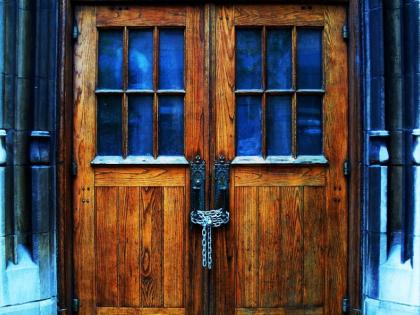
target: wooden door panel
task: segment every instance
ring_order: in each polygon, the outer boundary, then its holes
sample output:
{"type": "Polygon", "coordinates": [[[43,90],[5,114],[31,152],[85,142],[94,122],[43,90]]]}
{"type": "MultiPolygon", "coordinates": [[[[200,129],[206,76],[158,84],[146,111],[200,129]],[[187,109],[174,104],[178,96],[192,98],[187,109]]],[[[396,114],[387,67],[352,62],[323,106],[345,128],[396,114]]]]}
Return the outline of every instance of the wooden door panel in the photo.
{"type": "MultiPolygon", "coordinates": [[[[185,186],[158,187],[150,186],[111,186],[104,185],[95,187],[96,204],[96,238],[97,304],[100,308],[104,306],[170,308],[184,307],[185,284],[184,277],[186,238],[185,224],[179,224],[186,222],[185,191],[185,186]]],[[[143,181],[147,182],[147,177],[143,177],[143,181]]]]}
{"type": "MultiPolygon", "coordinates": [[[[170,6],[132,6],[128,7],[100,6],[81,6],[76,8],[76,17],[80,33],[75,46],[74,99],[74,157],[78,172],[74,180],[74,239],[75,293],[81,302],[80,314],[184,314],[202,312],[203,280],[199,254],[200,234],[191,232],[189,228],[189,177],[187,162],[200,153],[204,158],[208,153],[207,102],[206,98],[204,21],[202,7],[170,6]],[[136,90],[129,86],[129,47],[131,30],[146,30],[153,47],[153,90],[136,90]],[[169,98],[172,94],[184,102],[181,128],[183,149],[172,156],[160,151],[158,137],[160,131],[158,123],[161,116],[159,99],[169,98]],[[153,130],[149,134],[153,141],[153,152],[143,155],[130,153],[130,143],[140,146],[145,138],[129,140],[130,116],[130,99],[132,95],[153,97],[153,130]],[[163,42],[159,35],[174,30],[181,35],[184,48],[179,50],[183,65],[181,87],[176,90],[164,90],[159,80],[159,50],[163,42]],[[99,74],[98,65],[101,52],[98,48],[103,33],[109,30],[120,33],[121,66],[122,89],[114,89],[112,79],[106,88],[97,87],[99,74]],[[107,153],[107,146],[101,151],[97,140],[104,136],[100,132],[100,98],[118,94],[120,121],[121,131],[109,128],[107,134],[121,142],[120,155],[107,153]],[[122,140],[114,135],[121,133],[122,140]]],[[[109,140],[108,146],[116,145],[109,140]]],[[[107,118],[114,119],[116,114],[107,118]]]]}
{"type": "MultiPolygon", "coordinates": [[[[323,222],[325,206],[325,186],[274,186],[275,181],[266,180],[269,186],[237,186],[236,181],[233,188],[235,203],[235,212],[232,218],[232,223],[235,227],[236,268],[237,272],[235,281],[236,303],[236,308],[276,308],[287,305],[324,305],[324,296],[325,266],[324,262],[325,248],[323,222]]],[[[236,179],[237,170],[233,172],[236,179]]]]}
{"type": "MultiPolygon", "coordinates": [[[[216,10],[215,129],[215,150],[232,160],[230,195],[231,223],[225,230],[217,231],[215,246],[215,270],[212,278],[214,305],[213,314],[341,314],[341,301],[346,292],[347,249],[347,194],[343,166],[347,153],[347,115],[348,111],[347,90],[347,66],[346,45],[341,35],[341,30],[346,18],[345,9],[339,6],[317,5],[306,6],[286,5],[221,5],[216,10]],[[277,89],[270,86],[268,68],[269,34],[281,29],[289,37],[284,37],[282,54],[282,66],[280,76],[289,71],[290,83],[277,89]],[[307,61],[300,53],[305,52],[304,38],[309,33],[317,35],[318,44],[311,52],[319,48],[319,77],[311,77],[313,68],[308,73],[309,79],[301,81],[304,71],[298,65],[307,61]],[[288,97],[286,115],[277,131],[269,134],[269,98],[279,95],[288,97]],[[270,153],[268,137],[290,137],[288,149],[281,148],[278,155],[270,153]],[[259,79],[245,81],[238,71],[239,59],[244,70],[259,79]],[[319,109],[304,107],[309,95],[314,96],[310,101],[317,102],[319,109]],[[248,102],[245,112],[240,102],[245,96],[257,101],[248,102]],[[305,143],[304,132],[321,135],[305,143]],[[244,150],[239,144],[240,136],[248,147],[244,150]],[[244,117],[248,120],[239,127],[238,121],[244,117]],[[312,149],[313,141],[319,141],[320,145],[312,149]],[[253,40],[262,41],[254,46],[253,40]]],[[[269,143],[288,143],[283,141],[269,143]]]]}

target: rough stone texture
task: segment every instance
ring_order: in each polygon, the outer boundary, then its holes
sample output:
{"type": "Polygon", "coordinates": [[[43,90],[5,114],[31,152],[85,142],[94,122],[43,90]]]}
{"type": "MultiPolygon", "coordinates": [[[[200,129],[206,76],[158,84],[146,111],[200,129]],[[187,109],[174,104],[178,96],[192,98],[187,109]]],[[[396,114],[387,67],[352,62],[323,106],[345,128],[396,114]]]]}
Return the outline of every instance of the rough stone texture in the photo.
{"type": "Polygon", "coordinates": [[[418,76],[420,68],[419,50],[420,34],[420,2],[416,0],[393,1],[387,0],[361,0],[363,21],[362,26],[363,67],[364,119],[364,186],[362,239],[363,289],[363,314],[376,315],[420,315],[420,243],[418,234],[420,223],[420,174],[416,151],[416,139],[411,136],[416,134],[420,117],[420,105],[418,76]],[[405,82],[401,82],[402,63],[406,70],[405,82]],[[405,40],[400,41],[399,29],[404,29],[405,40]],[[394,18],[405,9],[396,5],[400,3],[406,9],[400,19],[394,18]],[[406,95],[405,102],[400,106],[396,102],[406,95]],[[386,153],[389,159],[381,159],[381,150],[386,153]],[[392,93],[385,88],[392,82],[392,93]],[[396,54],[403,50],[404,56],[396,54]],[[395,59],[397,55],[404,60],[395,59]],[[388,140],[384,139],[388,133],[388,140]]]}
{"type": "Polygon", "coordinates": [[[57,314],[57,273],[55,201],[55,152],[55,135],[57,103],[56,78],[58,5],[56,0],[0,0],[0,314],[39,314],[48,315],[57,314]]]}

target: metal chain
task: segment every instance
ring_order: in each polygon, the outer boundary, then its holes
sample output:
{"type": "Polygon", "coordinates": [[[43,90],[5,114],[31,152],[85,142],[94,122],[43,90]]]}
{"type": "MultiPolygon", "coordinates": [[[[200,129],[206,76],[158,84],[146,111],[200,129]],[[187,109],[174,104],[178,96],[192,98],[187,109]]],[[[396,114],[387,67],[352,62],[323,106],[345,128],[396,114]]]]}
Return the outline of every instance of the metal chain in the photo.
{"type": "Polygon", "coordinates": [[[220,209],[204,211],[200,210],[196,210],[191,212],[191,222],[198,225],[202,226],[202,266],[211,270],[212,266],[212,233],[211,229],[214,227],[219,227],[223,224],[228,223],[230,217],[229,212],[225,211],[221,208],[220,209]]]}

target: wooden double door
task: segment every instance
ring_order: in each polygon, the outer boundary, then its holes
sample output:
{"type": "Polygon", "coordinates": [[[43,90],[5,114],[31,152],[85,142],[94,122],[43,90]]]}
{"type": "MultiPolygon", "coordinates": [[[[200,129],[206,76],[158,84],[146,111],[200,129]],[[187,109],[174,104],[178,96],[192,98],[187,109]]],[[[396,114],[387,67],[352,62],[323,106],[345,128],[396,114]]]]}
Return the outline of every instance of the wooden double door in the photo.
{"type": "Polygon", "coordinates": [[[80,300],[80,314],[341,314],[341,302],[347,288],[347,191],[343,168],[347,153],[348,105],[346,44],[342,37],[342,28],[345,22],[345,8],[339,6],[271,5],[205,5],[201,6],[83,6],[75,8],[79,33],[74,52],[74,158],[77,168],[74,184],[74,240],[75,294],[80,300]],[[230,214],[230,223],[212,229],[212,270],[202,267],[202,228],[190,222],[190,211],[211,209],[214,205],[214,161],[222,154],[230,166],[227,208],[230,214]],[[191,163],[198,154],[206,162],[203,173],[206,183],[203,194],[205,209],[192,209],[194,195],[191,188],[191,163]]]}

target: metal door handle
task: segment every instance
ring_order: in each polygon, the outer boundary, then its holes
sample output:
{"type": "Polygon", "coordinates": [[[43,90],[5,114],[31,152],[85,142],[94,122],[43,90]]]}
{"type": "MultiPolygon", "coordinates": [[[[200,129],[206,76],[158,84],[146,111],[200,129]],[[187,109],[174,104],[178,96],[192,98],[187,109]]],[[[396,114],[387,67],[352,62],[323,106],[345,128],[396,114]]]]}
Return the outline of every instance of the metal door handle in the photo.
{"type": "Polygon", "coordinates": [[[214,194],[215,192],[215,204],[220,208],[212,210],[205,210],[205,162],[198,154],[195,159],[190,163],[191,169],[191,206],[190,219],[192,223],[202,227],[202,267],[212,269],[212,228],[216,228],[229,222],[230,216],[228,209],[229,198],[228,194],[229,184],[229,164],[222,155],[215,163],[214,169],[215,179],[214,181],[215,185],[214,194]]]}

